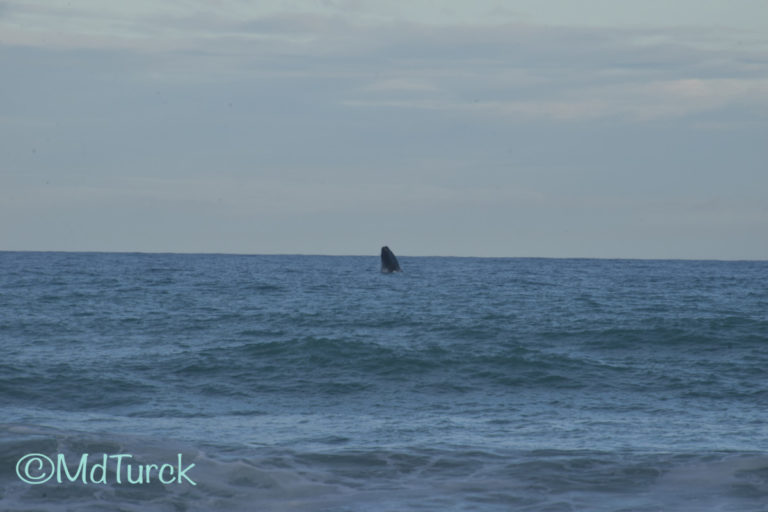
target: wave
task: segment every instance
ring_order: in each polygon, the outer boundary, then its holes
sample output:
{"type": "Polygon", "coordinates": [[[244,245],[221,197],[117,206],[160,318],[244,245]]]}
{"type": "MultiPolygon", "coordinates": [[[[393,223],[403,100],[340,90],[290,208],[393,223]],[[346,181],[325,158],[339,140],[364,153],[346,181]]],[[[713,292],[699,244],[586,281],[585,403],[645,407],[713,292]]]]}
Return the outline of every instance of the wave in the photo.
{"type": "MultiPolygon", "coordinates": [[[[151,334],[140,339],[142,344],[156,356],[136,358],[138,347],[111,347],[75,361],[37,359],[27,366],[9,365],[0,377],[0,395],[13,402],[36,400],[43,404],[81,409],[144,403],[160,390],[183,395],[200,391],[207,395],[244,396],[257,392],[279,392],[321,394],[349,394],[400,387],[414,391],[421,385],[436,391],[442,386],[457,392],[515,389],[612,389],[642,393],[649,392],[712,398],[754,399],[764,403],[766,396],[761,376],[768,357],[752,340],[726,344],[669,328],[631,329],[603,329],[547,332],[528,339],[522,335],[506,341],[489,339],[472,329],[461,330],[450,340],[434,338],[434,332],[413,343],[407,335],[381,338],[372,330],[368,336],[294,336],[290,330],[260,328],[237,332],[212,346],[193,340],[167,347],[152,345],[151,334]]],[[[197,330],[190,325],[186,335],[194,337],[197,330]]],[[[85,345],[76,342],[68,351],[85,345]]],[[[55,343],[46,350],[56,350],[55,343]]]]}
{"type": "Polygon", "coordinates": [[[6,509],[27,509],[45,501],[47,510],[117,509],[131,511],[158,510],[184,510],[191,512],[214,510],[265,510],[302,512],[416,510],[430,511],[509,510],[543,511],[548,510],[666,510],[676,512],[719,510],[762,511],[768,495],[768,456],[761,453],[739,452],[671,453],[665,452],[532,449],[487,451],[463,446],[424,447],[403,445],[390,448],[347,449],[343,439],[328,442],[323,450],[299,450],[276,447],[222,446],[195,447],[183,442],[140,436],[62,430],[32,425],[0,424],[0,489],[6,509]],[[188,473],[195,485],[128,485],[111,482],[89,486],[78,482],[51,483],[35,486],[22,483],[13,469],[20,458],[32,452],[54,457],[61,452],[69,462],[88,452],[91,463],[99,461],[102,454],[130,454],[134,463],[161,463],[182,458],[186,464],[195,464],[188,473]]]}

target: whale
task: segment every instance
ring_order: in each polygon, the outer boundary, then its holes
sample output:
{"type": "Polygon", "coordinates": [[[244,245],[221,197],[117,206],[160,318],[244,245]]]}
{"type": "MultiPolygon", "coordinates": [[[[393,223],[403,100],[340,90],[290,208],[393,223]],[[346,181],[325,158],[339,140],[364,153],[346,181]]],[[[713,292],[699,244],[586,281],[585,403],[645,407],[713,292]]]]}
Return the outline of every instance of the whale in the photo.
{"type": "Polygon", "coordinates": [[[399,263],[393,252],[389,248],[388,246],[383,246],[381,249],[381,272],[383,273],[402,272],[399,263]]]}

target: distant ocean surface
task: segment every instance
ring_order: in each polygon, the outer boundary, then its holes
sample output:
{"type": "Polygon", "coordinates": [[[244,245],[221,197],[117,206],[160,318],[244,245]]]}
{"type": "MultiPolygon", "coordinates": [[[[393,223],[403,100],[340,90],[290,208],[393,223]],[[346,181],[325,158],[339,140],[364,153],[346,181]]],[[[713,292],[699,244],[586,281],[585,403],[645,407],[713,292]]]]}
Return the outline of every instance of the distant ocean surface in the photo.
{"type": "Polygon", "coordinates": [[[398,256],[404,273],[380,274],[377,251],[366,257],[0,252],[0,511],[257,511],[366,512],[429,511],[768,511],[768,262],[444,258],[398,256]],[[136,463],[159,464],[183,458],[195,483],[125,484],[63,481],[31,485],[18,477],[19,459],[34,452],[76,464],[84,452],[96,462],[102,454],[131,454],[136,463]]]}

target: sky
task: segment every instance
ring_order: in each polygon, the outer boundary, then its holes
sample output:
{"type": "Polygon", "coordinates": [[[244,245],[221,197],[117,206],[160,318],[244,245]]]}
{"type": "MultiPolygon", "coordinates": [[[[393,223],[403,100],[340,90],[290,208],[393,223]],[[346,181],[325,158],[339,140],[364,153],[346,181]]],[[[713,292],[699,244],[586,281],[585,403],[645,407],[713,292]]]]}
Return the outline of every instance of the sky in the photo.
{"type": "Polygon", "coordinates": [[[0,250],[174,252],[269,254],[375,254],[387,244],[399,255],[725,259],[768,259],[768,3],[764,0],[527,0],[523,1],[221,0],[130,1],[70,0],[66,2],[0,0],[0,250]]]}

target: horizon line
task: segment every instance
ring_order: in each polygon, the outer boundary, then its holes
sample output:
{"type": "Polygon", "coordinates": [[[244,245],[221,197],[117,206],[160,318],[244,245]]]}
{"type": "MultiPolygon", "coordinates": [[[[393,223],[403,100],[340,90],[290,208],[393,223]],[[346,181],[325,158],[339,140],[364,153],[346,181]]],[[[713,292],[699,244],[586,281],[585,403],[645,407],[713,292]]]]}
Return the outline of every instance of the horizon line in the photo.
{"type": "MultiPolygon", "coordinates": [[[[293,256],[316,257],[378,257],[380,253],[376,252],[361,254],[335,254],[279,252],[273,253],[220,252],[190,251],[172,251],[102,250],[32,250],[0,249],[0,253],[28,253],[47,254],[51,253],[68,254],[106,254],[161,255],[190,255],[233,256],[293,256]]],[[[411,255],[407,254],[401,254],[397,257],[412,258],[455,258],[478,259],[541,259],[564,260],[616,260],[639,261],[686,261],[741,262],[768,262],[768,258],[764,259],[734,258],[708,258],[686,257],[638,257],[616,256],[486,256],[464,255],[418,254],[411,255]]]]}

